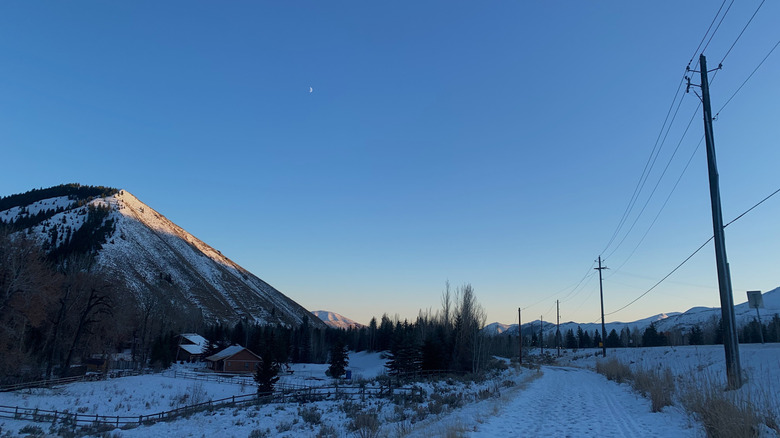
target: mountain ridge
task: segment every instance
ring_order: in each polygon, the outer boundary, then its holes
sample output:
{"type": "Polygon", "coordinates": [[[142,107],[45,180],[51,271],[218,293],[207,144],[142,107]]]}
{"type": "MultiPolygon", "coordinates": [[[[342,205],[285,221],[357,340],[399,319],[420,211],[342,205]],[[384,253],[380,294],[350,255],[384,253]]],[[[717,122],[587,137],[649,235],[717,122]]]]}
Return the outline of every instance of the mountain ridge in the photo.
{"type": "Polygon", "coordinates": [[[332,328],[343,329],[345,330],[349,328],[362,328],[366,326],[337,313],[323,310],[317,310],[311,312],[326,324],[332,328]]]}
{"type": "MultiPolygon", "coordinates": [[[[654,323],[656,328],[660,333],[678,329],[683,330],[690,330],[693,326],[707,324],[717,320],[721,317],[720,307],[713,307],[695,306],[684,312],[678,312],[662,313],[630,322],[622,322],[618,321],[605,323],[607,333],[614,329],[619,333],[625,328],[642,331],[654,323]]],[[[763,293],[764,309],[759,309],[763,323],[768,322],[774,314],[780,314],[780,287],[763,293]]],[[[749,308],[747,300],[734,306],[737,325],[741,327],[749,323],[756,315],[756,309],[749,308]]],[[[485,326],[482,331],[489,335],[517,335],[518,331],[517,324],[504,324],[495,322],[485,326]]],[[[601,332],[601,322],[581,323],[569,321],[560,325],[560,331],[563,336],[569,328],[576,332],[578,327],[590,332],[594,330],[601,332]]],[[[539,333],[539,319],[522,324],[522,330],[524,335],[533,331],[539,333]]],[[[556,328],[554,323],[543,321],[542,333],[554,332],[556,328]]]]}
{"type": "MultiPolygon", "coordinates": [[[[171,221],[126,190],[98,187],[105,196],[76,199],[71,195],[40,199],[40,194],[54,188],[42,189],[29,197],[30,203],[18,202],[25,194],[5,197],[6,205],[19,204],[0,212],[0,220],[9,228],[21,223],[30,225],[23,227],[16,226],[16,232],[25,232],[36,240],[52,254],[72,244],[74,236],[83,231],[93,212],[101,212],[100,225],[105,235],[95,237],[96,265],[103,271],[125,285],[138,301],[149,295],[175,303],[182,312],[200,313],[205,322],[235,323],[239,320],[247,320],[261,324],[279,324],[294,326],[300,325],[306,316],[314,327],[324,328],[325,324],[293,300],[171,221]],[[38,224],[29,218],[44,212],[38,224]]],[[[85,186],[74,185],[83,192],[85,186]]]]}

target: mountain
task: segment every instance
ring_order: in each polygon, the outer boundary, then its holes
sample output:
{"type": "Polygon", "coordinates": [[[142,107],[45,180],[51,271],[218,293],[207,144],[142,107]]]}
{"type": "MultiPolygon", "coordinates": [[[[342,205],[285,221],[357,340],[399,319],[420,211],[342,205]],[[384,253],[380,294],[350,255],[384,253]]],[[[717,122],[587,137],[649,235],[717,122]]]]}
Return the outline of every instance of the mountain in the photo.
{"type": "Polygon", "coordinates": [[[351,327],[356,328],[361,328],[365,326],[350,319],[336,313],[322,310],[319,310],[311,312],[326,324],[332,328],[343,329],[347,329],[351,327]]]}
{"type": "Polygon", "coordinates": [[[38,240],[52,258],[80,252],[94,252],[97,269],[108,275],[128,290],[139,303],[150,296],[171,303],[180,312],[200,313],[206,323],[233,323],[241,319],[263,324],[299,325],[306,317],[314,327],[326,327],[322,322],[294,301],[169,220],[125,190],[71,184],[0,198],[0,225],[38,240]]]}
{"type": "MultiPolygon", "coordinates": [[[[695,307],[682,313],[676,312],[659,314],[632,322],[610,322],[605,324],[607,334],[614,328],[619,334],[623,328],[628,328],[633,332],[638,331],[642,332],[653,322],[658,332],[669,332],[675,330],[687,332],[696,325],[703,326],[709,324],[716,324],[721,316],[721,308],[695,307]]],[[[762,323],[768,323],[774,314],[780,314],[780,287],[762,294],[765,308],[759,309],[762,323]]],[[[756,317],[756,309],[749,308],[748,301],[734,306],[736,320],[738,328],[745,326],[756,317]]],[[[518,332],[517,324],[506,325],[498,322],[486,325],[483,329],[484,333],[491,335],[507,334],[516,336],[518,332]]],[[[560,324],[560,330],[563,336],[571,328],[575,333],[579,326],[583,330],[591,333],[595,330],[601,331],[601,322],[595,322],[585,323],[567,322],[560,324]]],[[[539,320],[522,324],[523,335],[529,335],[533,332],[539,333],[539,320]]],[[[543,333],[554,332],[556,328],[554,323],[544,321],[543,333]]]]}

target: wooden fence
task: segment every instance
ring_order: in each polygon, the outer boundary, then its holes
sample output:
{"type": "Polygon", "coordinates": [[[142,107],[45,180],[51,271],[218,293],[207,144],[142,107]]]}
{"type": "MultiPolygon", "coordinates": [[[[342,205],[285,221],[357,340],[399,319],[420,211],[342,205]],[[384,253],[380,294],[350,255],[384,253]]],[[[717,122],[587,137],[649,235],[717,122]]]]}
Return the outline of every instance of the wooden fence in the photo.
{"type": "Polygon", "coordinates": [[[206,374],[184,371],[172,370],[174,371],[165,371],[161,374],[166,377],[187,379],[199,381],[234,384],[239,385],[248,385],[252,386],[256,385],[253,378],[245,375],[244,376],[236,375],[206,374]]]}
{"type": "Polygon", "coordinates": [[[274,394],[265,396],[253,394],[234,396],[187,406],[152,414],[133,416],[117,416],[64,412],[14,406],[0,406],[0,417],[39,422],[60,423],[74,427],[97,427],[126,428],[166,421],[203,411],[227,407],[235,407],[267,403],[308,402],[332,398],[357,398],[390,396],[413,397],[422,397],[422,389],[414,387],[408,387],[348,385],[344,386],[338,385],[318,387],[280,386],[274,394]]]}

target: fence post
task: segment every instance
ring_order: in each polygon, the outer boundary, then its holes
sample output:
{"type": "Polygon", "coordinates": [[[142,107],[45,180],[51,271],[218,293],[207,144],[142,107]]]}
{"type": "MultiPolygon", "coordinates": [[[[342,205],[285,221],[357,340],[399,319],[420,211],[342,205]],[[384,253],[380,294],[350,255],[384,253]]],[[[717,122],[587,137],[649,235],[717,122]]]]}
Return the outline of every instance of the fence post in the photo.
{"type": "Polygon", "coordinates": [[[116,427],[119,428],[119,417],[117,414],[116,427]]]}
{"type": "Polygon", "coordinates": [[[142,421],[143,415],[139,415],[139,419],[138,421],[139,427],[142,423],[142,421]]]}

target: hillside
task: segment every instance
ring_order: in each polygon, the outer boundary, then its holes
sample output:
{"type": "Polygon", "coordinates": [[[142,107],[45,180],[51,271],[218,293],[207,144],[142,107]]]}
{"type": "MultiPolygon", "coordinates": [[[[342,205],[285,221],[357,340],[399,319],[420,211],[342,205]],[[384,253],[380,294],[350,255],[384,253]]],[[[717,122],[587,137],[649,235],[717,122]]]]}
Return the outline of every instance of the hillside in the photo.
{"type": "Polygon", "coordinates": [[[322,310],[319,310],[311,312],[326,324],[332,328],[343,329],[347,329],[351,327],[356,328],[366,327],[365,326],[341,315],[336,313],[322,310]]]}
{"type": "MultiPolygon", "coordinates": [[[[675,312],[658,314],[639,320],[628,322],[610,322],[605,324],[607,333],[614,329],[619,333],[625,328],[629,328],[633,332],[642,332],[653,322],[658,332],[669,332],[675,330],[687,332],[694,326],[699,325],[716,324],[721,315],[720,308],[694,307],[682,313],[675,312]]],[[[780,314],[780,287],[773,290],[763,293],[764,308],[759,310],[763,324],[767,322],[776,314],[780,314]]],[[[743,327],[752,321],[756,316],[756,310],[749,308],[747,301],[734,306],[736,320],[738,327],[743,327]]],[[[483,329],[485,333],[492,335],[510,334],[516,336],[518,331],[517,324],[502,324],[497,322],[489,324],[483,329]]],[[[571,329],[576,332],[578,328],[591,333],[596,330],[601,331],[601,322],[581,323],[570,321],[559,325],[562,334],[571,329]]],[[[523,324],[523,334],[528,335],[539,332],[539,319],[523,324]]],[[[556,330],[555,324],[544,321],[543,333],[547,334],[556,330]]]]}
{"type": "Polygon", "coordinates": [[[0,222],[14,231],[35,238],[47,251],[53,260],[74,253],[95,252],[97,269],[122,283],[140,303],[148,295],[171,302],[182,312],[201,313],[205,322],[232,323],[242,318],[262,324],[299,325],[306,316],[315,328],[325,326],[308,311],[261,279],[254,275],[172,222],[125,190],[68,185],[33,191],[0,199],[0,222]]]}

